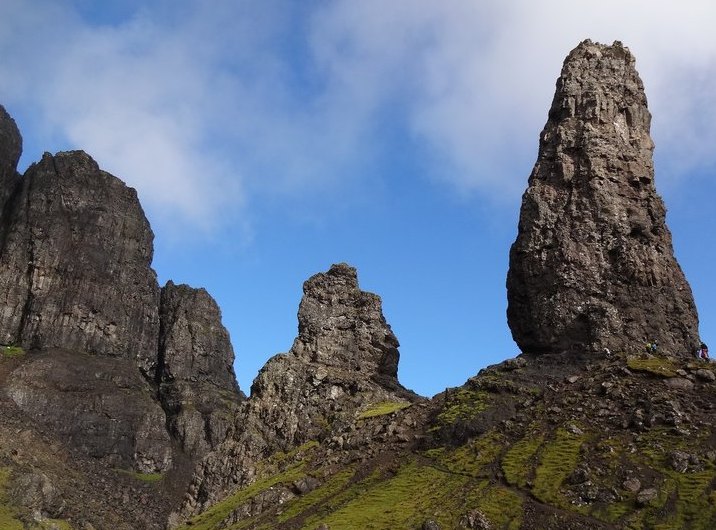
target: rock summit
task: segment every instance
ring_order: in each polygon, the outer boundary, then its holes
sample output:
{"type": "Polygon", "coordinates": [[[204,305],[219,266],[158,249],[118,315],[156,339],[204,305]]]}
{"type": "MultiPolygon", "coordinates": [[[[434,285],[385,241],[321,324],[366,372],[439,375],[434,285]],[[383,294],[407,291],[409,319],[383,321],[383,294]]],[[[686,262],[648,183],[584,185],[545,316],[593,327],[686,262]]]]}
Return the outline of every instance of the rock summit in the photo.
{"type": "Polygon", "coordinates": [[[673,252],[671,236],[665,222],[666,208],[655,187],[649,112],[643,86],[635,67],[635,57],[618,41],[609,47],[586,40],[577,46],[565,60],[547,122],[540,136],[539,154],[522,201],[517,239],[511,249],[507,281],[509,326],[521,351],[534,354],[570,352],[639,351],[645,343],[657,341],[662,352],[689,356],[698,344],[698,318],[691,290],[673,252]]]}

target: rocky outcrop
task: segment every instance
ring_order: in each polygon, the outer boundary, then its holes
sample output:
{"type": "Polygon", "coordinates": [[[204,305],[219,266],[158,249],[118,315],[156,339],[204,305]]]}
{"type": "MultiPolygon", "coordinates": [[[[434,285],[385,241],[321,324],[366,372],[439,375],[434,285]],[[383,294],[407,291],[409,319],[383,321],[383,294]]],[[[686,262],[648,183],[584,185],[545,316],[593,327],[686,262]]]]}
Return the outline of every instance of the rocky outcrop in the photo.
{"type": "Polygon", "coordinates": [[[222,324],[220,310],[213,298],[203,289],[195,289],[185,285],[176,285],[170,280],[161,292],[158,378],[160,398],[168,415],[169,429],[188,453],[198,456],[204,454],[225,439],[233,421],[233,415],[240,396],[233,367],[234,355],[228,332],[222,324]]]}
{"type": "Polygon", "coordinates": [[[147,376],[153,374],[156,364],[159,323],[159,290],[155,274],[151,267],[153,234],[138,202],[136,192],[115,177],[99,169],[95,161],[82,151],[43,155],[42,161],[29,168],[16,192],[6,206],[0,230],[0,342],[17,344],[29,348],[59,348],[134,359],[147,376]]]}
{"type": "Polygon", "coordinates": [[[691,290],[674,256],[670,232],[665,223],[665,206],[655,190],[649,113],[643,87],[636,70],[634,57],[619,41],[608,47],[586,40],[570,53],[564,64],[546,126],[541,134],[538,158],[522,202],[517,240],[511,248],[508,278],[508,320],[514,338],[524,353],[630,351],[641,349],[646,342],[658,341],[660,351],[688,355],[698,344],[698,320],[691,290]]]}
{"type": "Polygon", "coordinates": [[[22,139],[16,124],[12,118],[0,104],[0,214],[2,213],[4,205],[13,191],[19,179],[16,169],[20,157],[22,152],[22,139]]]}
{"type": "Polygon", "coordinates": [[[359,290],[356,269],[346,264],[339,264],[331,267],[329,271],[315,275],[305,282],[303,289],[304,294],[298,311],[299,334],[295,340],[290,353],[303,360],[365,374],[388,385],[397,384],[398,350],[399,342],[383,317],[381,301],[377,295],[359,290]]]}
{"type": "Polygon", "coordinates": [[[235,437],[229,439],[214,452],[209,454],[199,469],[182,512],[182,518],[202,511],[238,487],[251,483],[260,474],[259,461],[277,451],[287,451],[308,442],[329,442],[341,447],[370,441],[355,435],[356,420],[361,410],[378,403],[409,404],[421,399],[400,385],[397,380],[398,342],[382,313],[382,305],[379,296],[360,290],[355,269],[345,263],[331,266],[329,271],[315,275],[304,283],[304,295],[298,311],[299,333],[289,353],[276,355],[266,363],[253,383],[251,396],[247,401],[237,423],[241,425],[235,437]]]}
{"type": "Polygon", "coordinates": [[[152,266],[153,234],[137,198],[136,191],[105,171],[84,151],[46,154],[21,177],[16,172],[22,141],[14,122],[0,107],[0,182],[3,207],[0,219],[0,344],[19,354],[19,366],[3,386],[4,393],[44,433],[57,438],[64,446],[109,466],[143,472],[165,472],[171,468],[180,475],[227,436],[233,424],[233,413],[241,398],[232,367],[234,356],[218,307],[206,291],[169,283],[161,293],[152,266]]]}
{"type": "Polygon", "coordinates": [[[12,373],[6,392],[12,399],[36,424],[48,429],[67,445],[101,461],[111,468],[132,469],[146,473],[164,472],[170,467],[172,460],[171,440],[164,426],[166,421],[164,412],[157,401],[153,399],[153,390],[131,361],[79,354],[60,350],[51,350],[41,354],[35,355],[12,373]]]}

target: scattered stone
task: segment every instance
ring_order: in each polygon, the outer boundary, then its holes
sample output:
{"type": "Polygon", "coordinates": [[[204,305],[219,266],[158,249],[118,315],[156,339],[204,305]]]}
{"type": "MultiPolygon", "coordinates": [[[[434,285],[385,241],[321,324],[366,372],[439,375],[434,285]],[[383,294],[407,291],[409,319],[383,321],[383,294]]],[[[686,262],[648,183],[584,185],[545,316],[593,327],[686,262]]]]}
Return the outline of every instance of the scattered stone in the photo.
{"type": "Polygon", "coordinates": [[[436,522],[432,520],[427,520],[422,524],[421,529],[422,530],[441,530],[441,529],[440,525],[436,522]]]}
{"type": "Polygon", "coordinates": [[[665,385],[674,390],[687,391],[692,390],[694,386],[694,383],[688,379],[680,377],[675,377],[664,380],[665,385]]]}
{"type": "Polygon", "coordinates": [[[471,510],[460,519],[459,523],[460,527],[464,528],[482,530],[489,530],[492,528],[489,521],[483,513],[478,510],[471,510]]]}
{"type": "Polygon", "coordinates": [[[658,490],[654,488],[647,488],[649,489],[644,489],[638,492],[636,500],[639,505],[644,506],[648,504],[654,500],[658,497],[658,490]]]}
{"type": "Polygon", "coordinates": [[[570,384],[573,384],[577,382],[580,378],[579,376],[575,375],[571,375],[566,378],[566,382],[570,384]]]}
{"type": "Polygon", "coordinates": [[[625,480],[622,485],[624,489],[632,493],[638,492],[641,488],[641,483],[638,478],[632,477],[625,480]]]}
{"type": "Polygon", "coordinates": [[[703,381],[712,382],[716,381],[716,374],[712,370],[704,369],[698,369],[695,373],[696,376],[703,381]]]}

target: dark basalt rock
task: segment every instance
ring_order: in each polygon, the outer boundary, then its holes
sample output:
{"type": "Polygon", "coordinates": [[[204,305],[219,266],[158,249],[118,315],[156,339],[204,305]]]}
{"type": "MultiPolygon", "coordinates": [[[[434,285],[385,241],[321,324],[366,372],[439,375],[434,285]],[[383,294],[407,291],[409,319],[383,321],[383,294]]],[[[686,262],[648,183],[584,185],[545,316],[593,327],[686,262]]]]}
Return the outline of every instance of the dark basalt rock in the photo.
{"type": "Polygon", "coordinates": [[[207,457],[199,468],[180,516],[172,520],[174,524],[186,517],[200,512],[239,486],[249,485],[256,476],[258,461],[276,451],[286,451],[309,441],[322,441],[334,433],[352,430],[360,409],[368,405],[385,402],[408,404],[421,399],[400,385],[397,380],[398,342],[382,313],[381,300],[377,295],[360,290],[355,268],[345,264],[331,266],[328,272],[316,274],[304,283],[304,294],[298,311],[299,333],[289,353],[276,355],[267,362],[253,382],[251,393],[237,422],[237,432],[207,457]]]}
{"type": "Polygon", "coordinates": [[[14,190],[19,178],[16,168],[22,152],[22,139],[16,124],[12,118],[0,104],[0,213],[2,213],[4,205],[11,194],[14,190]]]}
{"type": "Polygon", "coordinates": [[[53,350],[35,355],[12,373],[6,392],[20,408],[40,426],[49,430],[67,445],[101,461],[111,468],[131,469],[147,473],[164,472],[170,467],[172,460],[171,440],[164,426],[166,421],[164,412],[153,396],[152,388],[141,376],[132,361],[80,354],[59,350],[53,350]]]}
{"type": "Polygon", "coordinates": [[[187,453],[197,456],[202,455],[225,439],[232,424],[234,410],[243,396],[239,392],[233,367],[234,355],[228,332],[222,324],[220,310],[213,298],[203,289],[195,289],[185,285],[176,285],[170,280],[161,292],[158,382],[160,386],[160,398],[168,415],[170,430],[181,443],[187,453]]]}
{"type": "Polygon", "coordinates": [[[383,316],[380,296],[359,290],[356,269],[343,263],[332,266],[326,273],[316,274],[304,283],[304,294],[298,311],[299,332],[290,353],[305,360],[368,374],[376,378],[397,383],[398,349],[399,343],[383,316]]]}
{"type": "Polygon", "coordinates": [[[139,204],[135,190],[99,168],[94,160],[80,150],[55,155],[45,154],[41,162],[30,167],[16,192],[6,206],[0,229],[0,342],[18,344],[28,348],[59,348],[134,359],[146,375],[152,375],[156,364],[159,323],[159,290],[155,274],[151,267],[153,234],[139,204]]]}
{"type": "Polygon", "coordinates": [[[507,279],[509,326],[520,349],[527,353],[629,351],[640,350],[647,341],[658,341],[661,352],[689,355],[698,343],[698,319],[691,290],[674,256],[670,232],[665,223],[665,207],[655,188],[652,156],[653,144],[649,134],[651,116],[633,55],[619,41],[608,47],[586,40],[570,53],[564,64],[546,126],[541,135],[538,159],[523,197],[518,234],[510,253],[510,267],[507,279]]]}

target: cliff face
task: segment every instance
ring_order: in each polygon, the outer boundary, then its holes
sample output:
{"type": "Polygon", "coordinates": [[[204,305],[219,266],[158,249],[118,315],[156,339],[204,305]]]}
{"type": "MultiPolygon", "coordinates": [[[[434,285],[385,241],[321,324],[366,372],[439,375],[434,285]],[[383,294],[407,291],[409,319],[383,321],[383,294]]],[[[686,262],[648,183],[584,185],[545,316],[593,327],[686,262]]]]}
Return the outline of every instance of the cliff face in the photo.
{"type": "Polygon", "coordinates": [[[546,125],[541,135],[538,157],[523,198],[517,239],[511,249],[508,279],[508,321],[515,341],[525,353],[569,352],[638,351],[648,342],[657,341],[664,352],[690,356],[698,344],[698,320],[691,290],[674,256],[670,232],[665,223],[665,207],[654,186],[653,144],[649,134],[651,118],[633,55],[619,41],[609,46],[583,41],[565,60],[546,125]]]}
{"type": "Polygon", "coordinates": [[[116,178],[101,170],[89,156],[79,151],[44,156],[41,162],[30,167],[5,208],[0,234],[0,341],[33,349],[60,348],[133,359],[150,378],[155,368],[159,325],[159,290],[154,272],[151,268],[153,235],[133,190],[116,178]]]}
{"type": "Polygon", "coordinates": [[[4,205],[9,196],[14,190],[16,184],[19,179],[16,169],[22,150],[22,139],[15,122],[2,106],[0,106],[0,213],[2,213],[4,205]]]}
{"type": "Polygon", "coordinates": [[[225,439],[233,421],[232,417],[239,392],[233,367],[234,354],[228,333],[221,323],[221,313],[214,299],[203,289],[195,289],[185,285],[176,285],[170,280],[161,292],[158,381],[160,398],[168,415],[168,427],[187,452],[194,455],[202,455],[225,439]]]}
{"type": "MultiPolygon", "coordinates": [[[[206,291],[170,283],[160,291],[152,266],[153,234],[134,190],[102,169],[83,151],[47,154],[21,176],[17,172],[22,142],[15,123],[0,106],[0,399],[0,439],[23,424],[28,436],[65,451],[64,472],[46,470],[41,478],[29,470],[19,448],[0,451],[0,480],[5,469],[13,471],[13,485],[35,483],[54,493],[46,503],[42,495],[20,496],[23,509],[62,516],[67,509],[74,519],[102,528],[163,528],[168,512],[178,504],[194,466],[204,454],[225,439],[233,427],[233,414],[242,399],[233,371],[234,354],[217,305],[206,291]],[[161,490],[161,503],[151,503],[130,479],[137,473],[165,476],[170,483],[161,490]],[[95,499],[76,500],[76,490],[86,493],[85,485],[73,484],[64,473],[81,473],[88,469],[103,479],[95,499]],[[75,498],[77,504],[69,508],[57,498],[75,498]],[[143,515],[132,502],[148,506],[143,515]],[[132,513],[131,520],[114,512],[132,513]]],[[[38,448],[33,458],[44,457],[38,448]]]]}

